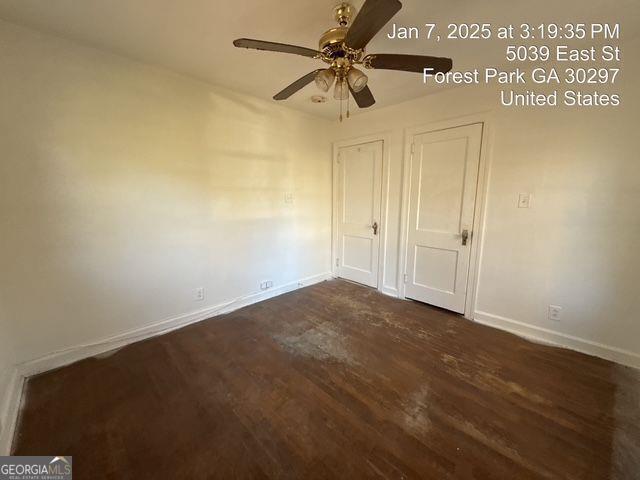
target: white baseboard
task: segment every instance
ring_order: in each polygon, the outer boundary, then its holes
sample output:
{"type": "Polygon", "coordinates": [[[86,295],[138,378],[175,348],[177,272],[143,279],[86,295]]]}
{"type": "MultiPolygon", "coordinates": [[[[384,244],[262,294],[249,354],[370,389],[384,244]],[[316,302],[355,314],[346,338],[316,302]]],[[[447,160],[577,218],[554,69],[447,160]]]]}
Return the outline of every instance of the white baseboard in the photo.
{"type": "Polygon", "coordinates": [[[141,340],[166,333],[179,328],[259,302],[282,294],[332,278],[331,273],[323,273],[291,282],[268,290],[250,294],[207,308],[156,322],[109,337],[101,339],[88,343],[53,352],[42,357],[22,363],[18,365],[18,373],[23,377],[27,377],[63,366],[74,362],[110,351],[141,340]]]}
{"type": "Polygon", "coordinates": [[[393,297],[397,298],[399,295],[397,288],[383,285],[380,290],[383,294],[393,297]]]}
{"type": "MultiPolygon", "coordinates": [[[[386,295],[397,298],[399,297],[399,293],[397,288],[390,286],[386,286],[382,285],[384,286],[378,288],[378,291],[386,295]]],[[[334,279],[339,279],[354,283],[361,285],[357,282],[339,277],[334,271],[329,275],[334,279]]]]}
{"type": "Polygon", "coordinates": [[[0,400],[0,455],[7,456],[11,454],[11,448],[21,402],[24,379],[19,373],[17,368],[13,367],[9,376],[6,387],[0,400]]]}
{"type": "Polygon", "coordinates": [[[476,310],[473,317],[476,322],[501,329],[532,340],[566,348],[609,360],[620,364],[640,369],[640,354],[574,336],[532,325],[504,317],[476,310]]]}

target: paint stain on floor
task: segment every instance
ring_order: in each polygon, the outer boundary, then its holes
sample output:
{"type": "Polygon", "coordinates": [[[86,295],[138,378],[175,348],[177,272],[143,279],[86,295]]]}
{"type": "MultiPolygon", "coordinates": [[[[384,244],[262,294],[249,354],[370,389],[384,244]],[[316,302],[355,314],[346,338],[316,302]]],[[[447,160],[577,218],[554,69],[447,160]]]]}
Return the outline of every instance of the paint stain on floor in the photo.
{"type": "Polygon", "coordinates": [[[341,362],[352,365],[358,364],[348,347],[348,339],[337,331],[322,325],[311,328],[299,334],[290,335],[282,334],[276,334],[271,337],[284,349],[291,354],[312,358],[323,361],[330,360],[341,362]]]}

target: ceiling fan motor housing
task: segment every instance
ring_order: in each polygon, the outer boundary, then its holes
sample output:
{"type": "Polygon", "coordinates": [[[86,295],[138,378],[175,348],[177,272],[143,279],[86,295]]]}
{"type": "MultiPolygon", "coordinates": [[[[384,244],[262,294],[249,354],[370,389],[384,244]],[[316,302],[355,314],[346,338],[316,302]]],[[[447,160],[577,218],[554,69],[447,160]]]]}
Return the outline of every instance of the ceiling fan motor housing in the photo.
{"type": "Polygon", "coordinates": [[[319,50],[327,56],[334,57],[338,51],[342,51],[342,44],[349,28],[345,27],[337,27],[328,30],[322,35],[319,41],[319,50]]]}
{"type": "Polygon", "coordinates": [[[352,20],[356,14],[356,9],[351,4],[342,2],[334,8],[334,17],[339,26],[328,30],[322,35],[319,41],[319,49],[323,55],[323,59],[328,63],[338,58],[345,57],[352,57],[355,59],[354,52],[346,52],[344,46],[344,42],[352,20]]]}

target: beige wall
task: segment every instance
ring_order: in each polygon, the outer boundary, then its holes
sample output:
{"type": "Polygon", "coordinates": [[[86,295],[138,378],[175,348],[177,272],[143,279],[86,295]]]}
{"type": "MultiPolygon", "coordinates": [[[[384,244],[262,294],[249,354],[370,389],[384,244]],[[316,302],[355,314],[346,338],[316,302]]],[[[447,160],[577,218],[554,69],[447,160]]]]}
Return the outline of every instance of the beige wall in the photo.
{"type": "Polygon", "coordinates": [[[15,352],[10,361],[22,362],[260,291],[259,282],[271,278],[275,287],[330,271],[331,166],[327,122],[268,102],[222,90],[176,74],[5,23],[0,23],[0,141],[3,156],[0,162],[0,247],[2,319],[15,352]],[[206,301],[195,302],[195,289],[205,287],[206,301]],[[286,191],[294,194],[294,203],[284,203],[286,191]]]}
{"type": "MultiPolygon", "coordinates": [[[[640,243],[640,164],[636,142],[640,97],[635,79],[639,70],[637,56],[629,54],[625,58],[622,87],[623,107],[615,109],[598,108],[591,110],[518,110],[497,107],[497,92],[488,88],[456,88],[391,107],[358,114],[348,121],[334,127],[333,140],[346,140],[377,133],[389,133],[390,140],[388,242],[384,283],[388,292],[396,287],[402,268],[398,263],[404,133],[406,128],[491,110],[493,133],[491,144],[489,181],[475,318],[521,333],[556,342],[640,366],[640,316],[638,312],[640,259],[637,248],[640,243]],[[562,305],[563,317],[560,323],[547,320],[548,304],[562,305]],[[531,193],[533,197],[531,209],[516,209],[518,193],[531,193]]],[[[638,41],[624,47],[630,52],[638,49],[638,41]]]]}

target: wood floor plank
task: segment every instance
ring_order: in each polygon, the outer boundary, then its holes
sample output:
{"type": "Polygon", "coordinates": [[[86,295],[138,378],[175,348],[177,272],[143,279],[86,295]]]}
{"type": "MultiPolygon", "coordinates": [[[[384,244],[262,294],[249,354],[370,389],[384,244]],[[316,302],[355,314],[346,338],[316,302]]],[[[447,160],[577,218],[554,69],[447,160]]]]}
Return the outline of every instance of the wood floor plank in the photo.
{"type": "Polygon", "coordinates": [[[457,315],[416,302],[396,300],[346,281],[334,280],[308,287],[273,299],[29,379],[13,451],[17,455],[73,455],[75,478],[105,479],[188,478],[297,478],[570,479],[640,479],[640,372],[576,352],[532,343],[503,331],[470,322],[457,315]]]}

